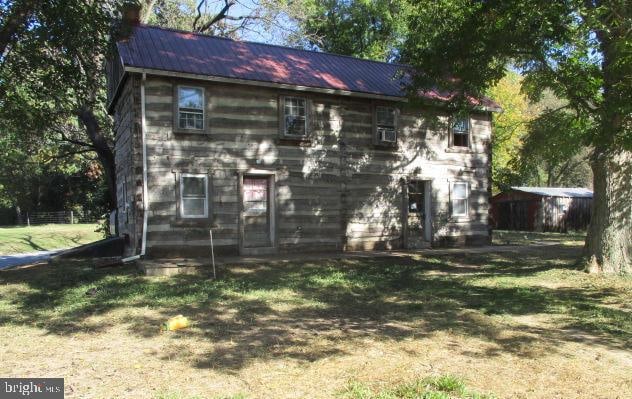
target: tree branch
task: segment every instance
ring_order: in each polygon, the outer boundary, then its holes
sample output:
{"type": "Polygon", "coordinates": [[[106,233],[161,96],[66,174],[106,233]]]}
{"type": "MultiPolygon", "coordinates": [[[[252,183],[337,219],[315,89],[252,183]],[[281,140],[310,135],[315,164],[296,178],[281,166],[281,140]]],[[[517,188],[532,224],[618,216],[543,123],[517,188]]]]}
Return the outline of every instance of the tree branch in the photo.
{"type": "Polygon", "coordinates": [[[63,142],[68,143],[79,146],[89,148],[93,150],[95,149],[95,145],[80,140],[68,137],[66,133],[62,127],[52,127],[52,131],[53,130],[60,134],[61,139],[52,138],[54,141],[59,142],[63,142]]]}
{"type": "Polygon", "coordinates": [[[56,141],[60,142],[64,142],[80,146],[84,147],[89,148],[92,150],[96,149],[95,148],[93,145],[82,141],[76,140],[71,139],[66,137],[62,137],[62,139],[56,141]]]}
{"type": "Polygon", "coordinates": [[[116,190],[116,175],[114,154],[106,138],[103,134],[99,121],[95,115],[93,109],[85,104],[76,110],[76,114],[81,124],[85,127],[87,136],[90,140],[97,155],[105,171],[105,176],[108,187],[109,200],[111,209],[115,208],[117,203],[116,190]]]}
{"type": "Polygon", "coordinates": [[[548,63],[546,59],[539,57],[538,61],[543,68],[547,70],[551,78],[551,79],[555,81],[562,86],[568,98],[584,108],[590,112],[595,112],[598,108],[587,99],[581,98],[574,94],[571,88],[568,87],[572,86],[559,78],[561,77],[555,71],[552,66],[548,63]]]}
{"type": "Polygon", "coordinates": [[[208,30],[214,25],[220,21],[228,18],[227,14],[231,7],[235,5],[236,1],[234,0],[224,0],[224,7],[208,22],[197,28],[197,24],[201,17],[201,9],[202,5],[206,3],[206,0],[201,0],[197,7],[197,15],[194,21],[193,26],[193,30],[199,33],[203,33],[208,30]]]}
{"type": "Polygon", "coordinates": [[[49,163],[53,161],[53,160],[70,157],[70,156],[94,152],[94,149],[86,149],[82,150],[70,151],[64,153],[55,155],[48,158],[45,162],[45,163],[49,163]]]}

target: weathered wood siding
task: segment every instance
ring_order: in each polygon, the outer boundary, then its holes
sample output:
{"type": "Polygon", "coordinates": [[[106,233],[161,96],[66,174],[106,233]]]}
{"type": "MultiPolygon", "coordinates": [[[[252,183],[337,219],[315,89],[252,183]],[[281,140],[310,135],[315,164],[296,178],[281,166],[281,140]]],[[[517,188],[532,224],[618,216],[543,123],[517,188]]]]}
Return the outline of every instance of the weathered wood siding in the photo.
{"type": "Polygon", "coordinates": [[[541,205],[542,207],[542,222],[541,227],[542,231],[546,231],[565,232],[569,230],[584,230],[588,228],[591,217],[591,212],[592,198],[549,197],[543,197],[541,205]]]}
{"type": "Polygon", "coordinates": [[[552,232],[561,232],[569,230],[586,230],[590,224],[592,198],[554,197],[516,191],[512,191],[497,194],[492,200],[492,211],[494,228],[512,230],[516,230],[552,232]]]}
{"type": "Polygon", "coordinates": [[[472,115],[472,149],[466,152],[451,152],[448,148],[447,116],[409,107],[402,107],[400,119],[398,148],[380,148],[373,145],[372,111],[374,104],[369,100],[309,93],[299,94],[311,100],[311,142],[298,145],[279,141],[278,95],[296,93],[264,88],[202,82],[183,82],[148,76],[146,83],[146,110],[149,198],[148,254],[155,256],[190,254],[207,254],[209,250],[209,228],[213,227],[215,248],[218,253],[237,252],[239,242],[238,226],[240,206],[238,175],[251,169],[268,170],[275,173],[276,239],[280,251],[392,248],[402,247],[403,180],[414,178],[432,180],[432,198],[433,242],[438,243],[486,241],[488,237],[488,159],[491,121],[488,113],[472,115]],[[174,85],[180,83],[205,87],[207,134],[182,134],[173,131],[174,85]],[[177,173],[210,173],[210,218],[202,221],[180,220],[177,214],[177,173]],[[453,179],[470,182],[469,217],[455,220],[449,216],[450,183],[453,179]]]}
{"type": "Polygon", "coordinates": [[[140,85],[138,77],[132,75],[124,83],[114,109],[115,155],[117,197],[118,229],[119,236],[129,237],[129,243],[126,247],[126,255],[135,254],[142,231],[142,164],[140,140],[140,85]]]}

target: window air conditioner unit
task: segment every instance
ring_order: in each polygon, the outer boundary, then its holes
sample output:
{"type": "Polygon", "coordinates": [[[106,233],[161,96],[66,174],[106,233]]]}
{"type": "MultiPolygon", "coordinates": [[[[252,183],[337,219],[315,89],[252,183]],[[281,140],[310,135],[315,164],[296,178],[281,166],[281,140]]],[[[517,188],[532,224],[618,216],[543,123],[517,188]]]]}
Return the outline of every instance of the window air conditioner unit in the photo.
{"type": "Polygon", "coordinates": [[[395,143],[396,141],[396,133],[395,129],[385,128],[378,128],[378,136],[380,140],[380,141],[384,142],[395,143]]]}

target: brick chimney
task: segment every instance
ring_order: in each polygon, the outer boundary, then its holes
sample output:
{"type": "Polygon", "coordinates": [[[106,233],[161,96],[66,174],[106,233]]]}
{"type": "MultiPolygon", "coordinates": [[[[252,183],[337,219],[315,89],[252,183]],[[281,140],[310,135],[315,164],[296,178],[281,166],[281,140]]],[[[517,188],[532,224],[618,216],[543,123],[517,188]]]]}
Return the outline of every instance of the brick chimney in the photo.
{"type": "Polygon", "coordinates": [[[141,5],[137,2],[126,2],[122,7],[122,23],[124,27],[132,27],[140,25],[141,5]]]}
{"type": "Polygon", "coordinates": [[[141,6],[139,2],[135,1],[127,1],[122,4],[120,9],[121,15],[121,19],[114,24],[114,41],[123,40],[127,40],[133,32],[133,28],[140,25],[141,6]]]}

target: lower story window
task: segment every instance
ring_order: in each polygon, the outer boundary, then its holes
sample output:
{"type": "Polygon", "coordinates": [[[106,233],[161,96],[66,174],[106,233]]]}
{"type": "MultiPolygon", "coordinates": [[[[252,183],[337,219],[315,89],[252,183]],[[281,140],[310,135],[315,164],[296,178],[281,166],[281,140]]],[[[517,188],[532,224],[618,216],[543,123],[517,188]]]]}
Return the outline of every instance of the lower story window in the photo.
{"type": "Polygon", "coordinates": [[[452,182],[451,198],[451,202],[452,216],[467,216],[468,212],[468,194],[469,188],[467,182],[452,182]]]}
{"type": "Polygon", "coordinates": [[[204,174],[182,174],[180,181],[180,205],[181,217],[186,218],[204,218],[208,217],[208,176],[204,174]]]}

